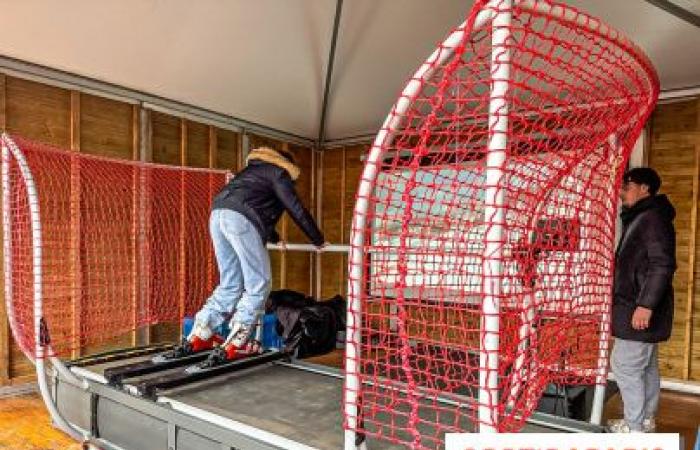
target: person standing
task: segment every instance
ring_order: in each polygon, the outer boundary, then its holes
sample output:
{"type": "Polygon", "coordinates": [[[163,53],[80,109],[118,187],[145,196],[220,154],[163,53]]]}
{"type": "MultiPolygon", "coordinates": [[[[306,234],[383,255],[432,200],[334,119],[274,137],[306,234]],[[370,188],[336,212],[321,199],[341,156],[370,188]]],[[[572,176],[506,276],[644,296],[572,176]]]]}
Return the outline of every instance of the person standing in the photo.
{"type": "Polygon", "coordinates": [[[655,428],[655,418],[658,408],[660,389],[660,379],[658,365],[658,343],[670,339],[673,320],[674,302],[672,282],[676,266],[675,252],[676,238],[674,226],[675,210],[666,195],[657,194],[662,183],[659,176],[652,168],[634,168],[625,173],[621,191],[623,232],[616,251],[612,315],[612,333],[615,339],[611,359],[611,367],[621,394],[624,410],[624,418],[610,421],[608,425],[611,432],[653,432],[655,428]]]}

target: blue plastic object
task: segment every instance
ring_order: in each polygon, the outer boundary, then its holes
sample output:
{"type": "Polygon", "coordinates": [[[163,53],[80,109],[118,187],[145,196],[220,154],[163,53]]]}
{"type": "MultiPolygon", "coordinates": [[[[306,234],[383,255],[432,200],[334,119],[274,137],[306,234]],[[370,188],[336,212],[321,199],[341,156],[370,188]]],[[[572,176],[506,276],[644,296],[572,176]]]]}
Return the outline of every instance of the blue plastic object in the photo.
{"type": "Polygon", "coordinates": [[[186,317],[183,319],[182,330],[182,337],[185,337],[189,335],[192,329],[194,323],[194,319],[191,317],[186,317]]]}
{"type": "Polygon", "coordinates": [[[275,313],[268,314],[265,314],[263,318],[263,323],[262,344],[265,349],[270,349],[281,350],[284,346],[283,339],[277,334],[276,327],[277,318],[275,313]]]}

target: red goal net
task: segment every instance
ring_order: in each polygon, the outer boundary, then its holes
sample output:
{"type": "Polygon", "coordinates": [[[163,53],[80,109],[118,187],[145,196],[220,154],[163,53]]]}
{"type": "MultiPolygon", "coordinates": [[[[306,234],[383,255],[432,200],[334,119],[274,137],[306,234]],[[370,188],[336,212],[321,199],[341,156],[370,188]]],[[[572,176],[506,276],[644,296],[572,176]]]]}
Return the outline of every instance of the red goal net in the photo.
{"type": "Polygon", "coordinates": [[[437,48],[406,86],[379,133],[368,155],[358,194],[351,238],[348,348],[345,400],[347,430],[420,449],[441,448],[445,432],[510,431],[522,429],[548,383],[592,384],[605,382],[619,182],[632,148],[658,97],[658,82],[654,69],[639,48],[602,22],[568,6],[548,1],[477,1],[466,21],[437,48]]]}
{"type": "Polygon", "coordinates": [[[172,324],[176,334],[182,317],[196,312],[216,284],[218,277],[208,231],[208,219],[212,197],[225,183],[225,173],[221,171],[181,168],[103,158],[69,151],[14,137],[14,141],[3,137],[3,190],[5,294],[13,335],[25,354],[36,356],[36,332],[44,333],[43,341],[50,345],[50,353],[42,356],[73,356],[102,349],[107,345],[125,347],[139,342],[135,331],[152,332],[151,340],[158,340],[157,331],[148,327],[155,324],[172,324]]]}

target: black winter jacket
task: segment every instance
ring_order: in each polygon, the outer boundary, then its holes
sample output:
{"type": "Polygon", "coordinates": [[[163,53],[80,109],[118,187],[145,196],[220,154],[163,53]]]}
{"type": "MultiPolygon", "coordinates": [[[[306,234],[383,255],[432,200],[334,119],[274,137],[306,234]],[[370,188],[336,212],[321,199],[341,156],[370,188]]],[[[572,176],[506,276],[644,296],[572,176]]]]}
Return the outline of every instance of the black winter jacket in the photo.
{"type": "Polygon", "coordinates": [[[676,238],[673,222],[675,210],[665,195],[656,195],[639,201],[632,207],[622,212],[623,232],[616,253],[613,300],[612,325],[613,335],[622,339],[646,342],[658,342],[667,340],[670,336],[673,320],[674,302],[672,281],[676,266],[675,252],[676,238]],[[633,314],[638,305],[653,310],[649,328],[645,330],[635,330],[631,323],[633,314]]]}
{"type": "Polygon", "coordinates": [[[261,148],[252,151],[248,156],[246,168],[237,174],[215,197],[212,208],[233,210],[245,216],[256,228],[264,242],[276,242],[280,239],[274,227],[286,209],[294,221],[309,238],[313,244],[318,246],[324,244],[324,237],[312,217],[299,199],[293,184],[299,174],[299,168],[274,150],[266,148],[261,148]]]}

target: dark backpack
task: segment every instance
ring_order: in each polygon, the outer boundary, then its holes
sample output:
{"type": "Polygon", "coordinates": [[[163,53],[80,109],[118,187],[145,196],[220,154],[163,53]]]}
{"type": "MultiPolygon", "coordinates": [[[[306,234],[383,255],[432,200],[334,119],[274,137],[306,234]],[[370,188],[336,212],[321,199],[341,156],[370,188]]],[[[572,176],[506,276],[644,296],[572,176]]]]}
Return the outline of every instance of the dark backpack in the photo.
{"type": "Polygon", "coordinates": [[[339,295],[325,301],[318,301],[303,294],[288,290],[271,292],[270,310],[276,312],[278,320],[276,324],[277,332],[284,340],[285,347],[284,351],[290,353],[296,352],[297,357],[301,358],[325,354],[336,348],[337,332],[343,330],[345,325],[345,313],[346,303],[344,298],[339,295]]]}

